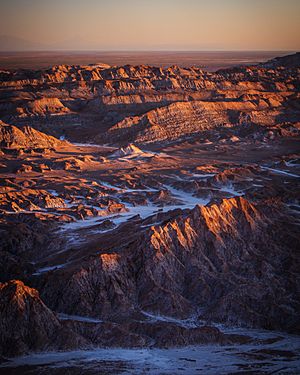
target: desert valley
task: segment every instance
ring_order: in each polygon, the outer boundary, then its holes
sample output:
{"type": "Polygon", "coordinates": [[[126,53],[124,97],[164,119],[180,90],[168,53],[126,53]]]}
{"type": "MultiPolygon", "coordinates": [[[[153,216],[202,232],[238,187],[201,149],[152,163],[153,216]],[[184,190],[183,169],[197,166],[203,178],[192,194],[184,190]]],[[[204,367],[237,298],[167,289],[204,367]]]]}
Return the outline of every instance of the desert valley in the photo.
{"type": "Polygon", "coordinates": [[[229,374],[297,374],[300,370],[299,318],[300,168],[300,52],[254,64],[207,71],[195,66],[109,65],[102,63],[82,65],[60,65],[39,69],[1,69],[0,74],[0,255],[0,373],[7,374],[229,374]]]}

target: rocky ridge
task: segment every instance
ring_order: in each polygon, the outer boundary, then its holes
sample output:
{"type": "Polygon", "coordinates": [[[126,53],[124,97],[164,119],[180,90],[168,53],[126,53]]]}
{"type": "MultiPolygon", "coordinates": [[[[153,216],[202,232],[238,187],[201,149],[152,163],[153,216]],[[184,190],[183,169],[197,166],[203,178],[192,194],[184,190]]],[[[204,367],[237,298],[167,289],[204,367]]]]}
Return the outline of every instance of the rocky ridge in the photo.
{"type": "Polygon", "coordinates": [[[58,349],[67,347],[114,346],[167,346],[203,343],[220,343],[247,342],[249,338],[223,334],[217,328],[206,326],[204,322],[219,321],[234,324],[295,332],[299,323],[297,318],[299,283],[291,278],[299,268],[297,250],[297,228],[287,234],[281,226],[283,221],[290,228],[293,224],[287,221],[288,215],[273,203],[267,206],[255,205],[242,198],[231,198],[207,207],[197,206],[189,212],[163,213],[154,219],[162,222],[140,230],[120,247],[86,257],[64,269],[57,268],[30,280],[42,293],[42,301],[36,290],[28,287],[19,281],[2,282],[0,294],[2,331],[10,335],[2,337],[0,347],[3,355],[14,355],[32,350],[58,349]],[[147,317],[168,317],[165,322],[150,323],[147,317]],[[193,316],[193,329],[185,326],[184,321],[193,316]],[[17,337],[11,336],[9,332],[15,332],[17,337]]]}
{"type": "Polygon", "coordinates": [[[186,318],[196,312],[198,307],[202,310],[199,319],[209,319],[231,323],[258,326],[271,329],[283,329],[293,330],[297,325],[297,308],[296,297],[299,286],[295,280],[292,286],[288,275],[292,275],[297,269],[297,231],[295,226],[286,239],[288,246],[284,245],[282,229],[275,237],[284,217],[275,205],[264,208],[254,205],[242,198],[232,198],[209,207],[197,206],[190,213],[178,215],[169,221],[166,213],[163,225],[153,225],[132,242],[125,244],[123,251],[105,253],[90,259],[85,265],[75,265],[71,270],[59,270],[48,276],[46,282],[42,287],[44,298],[51,307],[59,311],[65,311],[70,314],[94,316],[100,318],[125,314],[138,308],[152,313],[180,318],[186,318]],[[275,294],[277,302],[272,302],[275,294]],[[234,300],[239,294],[239,301],[234,300]],[[292,299],[290,293],[295,293],[292,299]],[[268,281],[274,280],[273,285],[268,281]],[[231,288],[227,288],[230,281],[231,288]]]}
{"type": "Polygon", "coordinates": [[[2,334],[0,341],[0,354],[7,356],[13,356],[33,351],[50,350],[59,350],[75,348],[83,348],[88,349],[94,346],[115,346],[138,347],[152,345],[154,340],[157,346],[162,347],[192,343],[196,344],[215,343],[221,344],[243,342],[250,341],[246,336],[222,333],[216,328],[205,326],[199,328],[189,329],[173,324],[172,328],[161,322],[150,326],[146,321],[137,321],[130,324],[97,321],[92,319],[78,318],[52,312],[42,301],[36,289],[30,288],[19,281],[12,280],[7,283],[0,283],[0,300],[2,308],[0,310],[1,322],[0,326],[2,334]],[[167,328],[174,331],[161,336],[160,331],[167,328]]]}
{"type": "Polygon", "coordinates": [[[196,67],[182,68],[175,66],[164,68],[145,66],[106,67],[100,66],[58,66],[42,71],[3,71],[0,76],[1,80],[0,88],[2,95],[0,103],[0,118],[15,125],[26,124],[56,136],[66,136],[71,140],[88,140],[96,138],[98,143],[158,142],[201,133],[216,127],[254,125],[268,129],[273,126],[290,126],[290,134],[299,132],[295,124],[299,123],[299,53],[262,64],[263,65],[233,68],[212,73],[205,72],[196,67]],[[64,124],[63,132],[60,124],[62,120],[64,124]],[[175,127],[175,131],[172,135],[171,127],[175,127]],[[74,123],[78,124],[74,132],[74,123]]]}
{"type": "Polygon", "coordinates": [[[15,126],[7,124],[0,120],[0,147],[3,148],[15,149],[20,148],[54,148],[66,144],[66,142],[61,141],[52,136],[47,135],[33,128],[26,126],[21,129],[15,126]]]}

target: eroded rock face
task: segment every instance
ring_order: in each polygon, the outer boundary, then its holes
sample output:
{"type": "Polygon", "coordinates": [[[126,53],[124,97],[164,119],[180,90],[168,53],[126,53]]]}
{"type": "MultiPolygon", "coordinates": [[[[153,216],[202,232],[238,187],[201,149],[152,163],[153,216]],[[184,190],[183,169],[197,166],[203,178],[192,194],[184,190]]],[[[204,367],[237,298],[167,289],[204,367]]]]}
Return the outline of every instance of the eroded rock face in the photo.
{"type": "MultiPolygon", "coordinates": [[[[176,314],[181,313],[182,306],[181,299],[195,303],[205,311],[202,317],[238,324],[258,325],[270,328],[276,326],[293,324],[296,317],[297,303],[289,312],[284,308],[290,288],[288,273],[292,274],[295,264],[288,270],[283,268],[282,262],[288,257],[292,263],[295,259],[296,243],[292,236],[290,240],[290,246],[286,248],[278,237],[276,228],[279,223],[274,222],[271,217],[242,198],[225,200],[219,205],[195,208],[187,218],[175,220],[162,227],[153,228],[150,239],[149,258],[146,258],[145,270],[138,282],[142,290],[149,288],[150,296],[143,293],[143,303],[146,308],[155,309],[166,314],[168,310],[176,314]],[[156,300],[161,291],[166,294],[158,308],[156,300]],[[269,282],[270,277],[277,279],[278,283],[271,286],[269,282]],[[171,303],[165,303],[169,295],[171,303]],[[282,316],[289,316],[289,322],[282,316]],[[272,297],[277,294],[276,302],[272,297]],[[268,289],[264,289],[267,283],[268,289]]],[[[272,215],[278,215],[277,211],[272,209],[272,215]]]]}
{"type": "Polygon", "coordinates": [[[58,197],[56,197],[44,190],[26,189],[26,188],[21,191],[12,191],[0,194],[0,209],[5,210],[18,212],[24,210],[38,210],[41,208],[63,208],[67,206],[64,200],[58,197]]]}
{"type": "Polygon", "coordinates": [[[21,107],[16,109],[17,112],[20,117],[35,116],[57,115],[62,114],[66,114],[70,112],[70,110],[64,106],[62,102],[57,98],[49,98],[45,97],[40,99],[34,100],[28,103],[25,107],[21,107]]]}
{"type": "Polygon", "coordinates": [[[7,124],[0,120],[0,147],[15,148],[43,148],[41,147],[49,148],[63,145],[64,143],[53,137],[40,132],[30,127],[26,126],[21,129],[15,126],[7,124]]]}
{"type": "Polygon", "coordinates": [[[58,315],[51,311],[42,301],[37,290],[29,287],[19,280],[12,280],[6,283],[0,283],[0,319],[0,354],[6,356],[14,356],[32,351],[80,348],[89,348],[93,346],[108,347],[143,347],[153,345],[160,347],[169,347],[181,345],[217,343],[224,344],[239,342],[247,342],[247,336],[226,335],[216,328],[208,326],[190,329],[173,324],[169,324],[161,322],[153,323],[135,320],[131,321],[105,322],[82,321],[66,317],[60,320],[58,315]]]}
{"type": "Polygon", "coordinates": [[[106,317],[132,312],[137,308],[159,314],[183,318],[191,315],[200,309],[199,319],[213,320],[256,327],[293,330],[297,324],[297,293],[299,286],[296,280],[291,279],[292,274],[298,269],[296,227],[289,228],[289,233],[285,233],[282,223],[284,219],[279,209],[271,205],[266,208],[254,205],[242,198],[231,198],[208,207],[198,206],[189,213],[166,221],[163,225],[154,225],[141,234],[133,243],[125,243],[121,252],[102,254],[72,268],[49,275],[43,286],[43,295],[48,304],[54,309],[72,314],[106,317]]]}
{"type": "Polygon", "coordinates": [[[37,291],[24,285],[21,281],[14,280],[6,283],[0,283],[0,333],[0,352],[5,355],[15,355],[33,350],[40,350],[50,348],[53,344],[60,329],[61,325],[55,314],[42,302],[37,291]]]}
{"type": "Polygon", "coordinates": [[[254,111],[260,111],[261,107],[257,104],[251,101],[237,102],[216,102],[192,101],[190,102],[178,102],[170,104],[158,109],[154,109],[140,116],[126,118],[109,129],[108,133],[104,136],[104,140],[119,142],[134,141],[140,143],[148,143],[160,141],[172,141],[184,136],[191,135],[224,126],[231,127],[236,124],[236,121],[232,121],[233,117],[238,118],[241,113],[251,113],[254,111]]]}
{"type": "Polygon", "coordinates": [[[9,219],[5,220],[1,217],[0,224],[0,255],[0,265],[1,281],[7,281],[13,278],[25,279],[27,274],[33,271],[33,267],[32,260],[36,254],[41,254],[41,248],[45,252],[49,244],[52,226],[48,217],[40,218],[38,214],[30,216],[25,214],[20,214],[18,215],[12,215],[9,219]]]}
{"type": "Polygon", "coordinates": [[[165,68],[144,65],[119,67],[95,66],[57,66],[41,71],[30,71],[22,70],[2,72],[0,85],[5,97],[10,98],[13,92],[14,101],[4,99],[0,106],[0,118],[18,125],[28,124],[40,130],[79,141],[83,139],[99,142],[125,145],[131,142],[137,143],[169,142],[176,139],[189,136],[224,127],[240,127],[233,136],[244,137],[243,128],[256,125],[250,132],[254,138],[255,129],[259,129],[259,135],[266,133],[273,127],[274,137],[291,135],[299,133],[299,98],[299,53],[255,66],[240,67],[209,73],[194,67],[182,69],[176,66],[165,68]],[[81,125],[74,130],[74,123],[81,125]],[[285,134],[285,125],[289,128],[285,134]],[[65,126],[61,127],[62,121],[65,126]]]}

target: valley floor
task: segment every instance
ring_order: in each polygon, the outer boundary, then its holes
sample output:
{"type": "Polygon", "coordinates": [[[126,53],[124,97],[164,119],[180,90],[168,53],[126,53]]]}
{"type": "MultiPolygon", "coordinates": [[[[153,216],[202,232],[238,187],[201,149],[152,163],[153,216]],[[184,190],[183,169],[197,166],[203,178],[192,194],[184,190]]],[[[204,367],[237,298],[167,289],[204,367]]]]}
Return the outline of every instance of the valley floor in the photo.
{"type": "Polygon", "coordinates": [[[0,367],[0,373],[11,375],[48,374],[52,375],[71,374],[81,374],[83,370],[85,374],[143,374],[163,375],[180,374],[191,375],[204,373],[208,375],[251,374],[298,374],[300,366],[300,347],[299,336],[288,335],[281,332],[272,332],[260,330],[247,330],[239,328],[223,328],[227,332],[236,333],[249,336],[260,341],[244,345],[229,345],[221,346],[217,345],[191,346],[180,348],[159,349],[155,348],[149,349],[106,349],[96,348],[92,350],[81,351],[57,352],[39,353],[17,358],[8,362],[4,362],[0,367]]]}

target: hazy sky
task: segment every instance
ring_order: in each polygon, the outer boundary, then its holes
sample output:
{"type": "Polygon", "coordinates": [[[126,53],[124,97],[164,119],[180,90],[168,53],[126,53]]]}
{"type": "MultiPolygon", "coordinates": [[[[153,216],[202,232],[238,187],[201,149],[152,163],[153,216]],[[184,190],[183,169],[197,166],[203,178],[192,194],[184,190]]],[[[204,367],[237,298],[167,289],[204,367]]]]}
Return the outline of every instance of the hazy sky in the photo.
{"type": "Polygon", "coordinates": [[[110,0],[0,0],[0,35],[17,37],[40,44],[41,48],[121,50],[288,50],[293,51],[300,50],[300,0],[110,0]]]}

